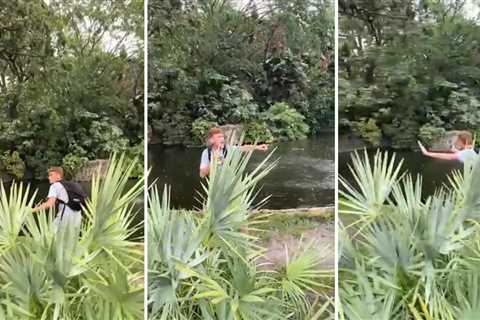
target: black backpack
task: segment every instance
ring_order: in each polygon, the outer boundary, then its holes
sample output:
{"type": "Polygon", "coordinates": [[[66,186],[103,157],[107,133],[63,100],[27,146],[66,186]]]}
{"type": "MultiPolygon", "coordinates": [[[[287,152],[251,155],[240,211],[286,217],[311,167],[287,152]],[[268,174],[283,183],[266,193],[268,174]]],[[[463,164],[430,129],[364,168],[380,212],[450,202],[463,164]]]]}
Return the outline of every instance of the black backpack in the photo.
{"type": "Polygon", "coordinates": [[[88,196],[81,186],[77,182],[62,180],[58,182],[60,182],[65,189],[67,193],[68,197],[68,202],[66,203],[58,199],[58,203],[59,202],[67,206],[74,211],[81,211],[86,204],[86,200],[88,196]]]}
{"type": "MultiPolygon", "coordinates": [[[[208,147],[208,158],[209,162],[211,162],[212,152],[212,148],[210,147],[208,147]]],[[[225,159],[227,156],[227,146],[225,145],[222,151],[223,151],[223,158],[225,159]]]]}

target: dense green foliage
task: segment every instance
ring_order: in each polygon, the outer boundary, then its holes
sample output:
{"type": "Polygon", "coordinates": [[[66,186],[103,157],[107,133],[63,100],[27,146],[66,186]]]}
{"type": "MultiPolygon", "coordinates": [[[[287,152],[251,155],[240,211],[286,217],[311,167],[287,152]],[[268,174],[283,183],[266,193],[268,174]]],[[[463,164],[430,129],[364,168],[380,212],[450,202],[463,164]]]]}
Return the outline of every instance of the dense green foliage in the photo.
{"type": "Polygon", "coordinates": [[[88,320],[101,319],[124,320],[139,320],[144,318],[143,252],[142,243],[132,241],[132,235],[143,226],[132,223],[138,213],[134,206],[137,199],[143,194],[143,179],[139,179],[133,186],[129,186],[131,173],[135,168],[137,162],[123,157],[113,157],[104,179],[94,178],[92,182],[92,196],[88,199],[82,224],[80,228],[67,219],[58,224],[54,224],[54,211],[31,212],[35,197],[24,184],[13,183],[9,191],[0,186],[0,319],[45,320],[88,320]]]}
{"type": "Polygon", "coordinates": [[[349,221],[341,231],[339,272],[340,298],[340,320],[378,319],[383,320],[460,320],[478,319],[480,315],[480,295],[479,256],[480,241],[479,224],[480,214],[480,157],[465,166],[463,172],[455,172],[450,178],[447,188],[438,189],[435,194],[426,198],[422,196],[422,178],[402,173],[402,163],[387,154],[378,153],[371,162],[366,151],[364,156],[355,155],[352,169],[357,185],[351,185],[342,178],[343,191],[339,209],[343,221],[349,221]]]}
{"type": "Polygon", "coordinates": [[[2,159],[1,171],[21,178],[25,172],[19,169],[24,167],[37,178],[45,178],[45,169],[50,165],[82,163],[82,159],[106,158],[112,152],[129,151],[131,147],[143,143],[143,51],[141,38],[143,34],[143,1],[118,1],[68,0],[64,1],[3,1],[0,8],[0,154],[7,154],[8,161],[2,159]]]}
{"type": "Polygon", "coordinates": [[[275,139],[294,139],[304,137],[307,133],[314,134],[334,123],[334,66],[332,54],[334,43],[334,26],[333,3],[323,0],[276,0],[268,3],[251,1],[243,8],[236,7],[233,1],[223,0],[195,1],[179,0],[154,0],[149,2],[149,118],[155,140],[164,144],[189,144],[202,142],[205,137],[198,134],[209,124],[243,124],[246,129],[247,140],[256,140],[268,142],[275,139]],[[290,121],[267,122],[270,108],[277,103],[288,106],[290,121]]]}
{"type": "Polygon", "coordinates": [[[170,208],[169,189],[164,190],[163,198],[155,188],[150,194],[148,242],[149,296],[149,313],[151,319],[207,320],[279,320],[334,319],[333,297],[329,297],[333,275],[331,271],[322,268],[322,259],[332,251],[327,249],[328,243],[317,246],[308,244],[294,252],[285,251],[285,264],[275,265],[260,262],[264,253],[257,235],[269,225],[269,216],[256,213],[251,208],[255,206],[256,184],[276,165],[269,162],[270,155],[252,172],[246,173],[246,165],[252,155],[235,149],[230,151],[222,165],[213,165],[211,173],[203,188],[201,214],[170,208]]]}
{"type": "Polygon", "coordinates": [[[480,127],[480,92],[478,87],[480,76],[478,45],[480,41],[480,26],[477,19],[473,17],[471,7],[478,8],[476,4],[460,1],[401,0],[373,1],[344,0],[339,2],[340,14],[340,46],[339,50],[340,68],[339,91],[340,123],[344,131],[355,132],[373,145],[383,142],[398,148],[412,147],[418,137],[430,141],[447,130],[465,130],[477,131],[480,127]]]}

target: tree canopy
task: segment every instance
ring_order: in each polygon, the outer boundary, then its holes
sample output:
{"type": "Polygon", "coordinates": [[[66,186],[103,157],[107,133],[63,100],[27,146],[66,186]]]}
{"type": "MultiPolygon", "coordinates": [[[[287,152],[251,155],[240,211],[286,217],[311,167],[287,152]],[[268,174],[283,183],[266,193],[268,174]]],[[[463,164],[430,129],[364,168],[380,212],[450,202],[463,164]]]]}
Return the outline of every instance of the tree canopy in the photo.
{"type": "Polygon", "coordinates": [[[45,177],[45,169],[50,165],[63,165],[74,170],[90,159],[104,158],[114,151],[140,153],[143,135],[143,1],[52,0],[48,1],[1,1],[0,12],[0,117],[0,172],[22,177],[26,169],[36,177],[45,177]]]}
{"type": "MultiPolygon", "coordinates": [[[[480,75],[480,54],[478,46],[480,42],[480,26],[477,19],[468,8],[465,1],[400,0],[382,1],[349,0],[339,2],[340,17],[339,86],[340,125],[343,132],[355,132],[375,147],[383,143],[398,148],[410,148],[419,137],[428,143],[448,130],[465,130],[477,131],[480,126],[480,92],[478,86],[480,75]]],[[[478,7],[477,2],[472,2],[472,7],[478,7]]]]}
{"type": "Polygon", "coordinates": [[[187,144],[199,143],[206,128],[213,125],[242,124],[247,128],[247,140],[269,141],[275,139],[301,138],[332,125],[334,121],[334,65],[333,61],[334,33],[333,2],[324,0],[299,0],[295,1],[277,0],[262,2],[250,1],[241,7],[238,1],[218,0],[201,1],[191,0],[151,0],[149,4],[149,98],[149,121],[156,141],[165,144],[187,144]],[[286,127],[300,128],[288,136],[286,127]]]}

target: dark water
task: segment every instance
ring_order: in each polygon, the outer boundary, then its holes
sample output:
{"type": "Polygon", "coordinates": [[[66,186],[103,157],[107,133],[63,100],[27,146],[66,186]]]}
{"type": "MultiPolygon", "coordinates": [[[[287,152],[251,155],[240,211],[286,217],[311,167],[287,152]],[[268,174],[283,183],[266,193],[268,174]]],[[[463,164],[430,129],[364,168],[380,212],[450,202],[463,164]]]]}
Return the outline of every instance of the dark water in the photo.
{"type": "MultiPolygon", "coordinates": [[[[258,200],[270,195],[272,196],[264,208],[278,209],[333,205],[334,201],[334,185],[335,181],[334,162],[334,134],[329,132],[320,137],[300,141],[279,143],[270,147],[277,147],[273,158],[281,157],[278,166],[260,183],[263,185],[258,200]]],[[[150,145],[149,150],[149,164],[151,168],[150,181],[156,180],[157,185],[162,189],[166,183],[172,187],[172,205],[177,208],[191,209],[200,205],[196,200],[200,184],[200,179],[198,170],[202,148],[165,147],[158,145],[150,145]]],[[[267,154],[256,150],[248,167],[251,169],[258,165],[267,154]]]]}
{"type": "MultiPolygon", "coordinates": [[[[460,162],[434,159],[425,156],[420,152],[413,151],[383,150],[389,152],[389,154],[395,153],[397,161],[398,163],[403,158],[402,172],[407,171],[414,176],[421,174],[423,178],[423,196],[428,196],[433,194],[435,190],[441,187],[444,183],[448,183],[448,176],[455,170],[460,170],[464,167],[460,162]]],[[[351,164],[351,152],[343,152],[339,154],[339,174],[344,177],[352,183],[354,182],[347,165],[351,164]]],[[[371,159],[377,150],[368,150],[371,159]]],[[[359,150],[359,152],[363,157],[363,150],[359,150]]]]}

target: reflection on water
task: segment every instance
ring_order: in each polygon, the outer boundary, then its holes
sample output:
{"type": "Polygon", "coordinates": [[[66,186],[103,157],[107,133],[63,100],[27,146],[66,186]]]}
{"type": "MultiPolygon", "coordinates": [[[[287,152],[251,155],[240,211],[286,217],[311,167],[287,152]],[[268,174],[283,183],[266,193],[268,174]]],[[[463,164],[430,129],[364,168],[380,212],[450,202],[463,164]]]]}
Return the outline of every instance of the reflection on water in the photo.
{"type": "MultiPolygon", "coordinates": [[[[388,151],[391,155],[394,151],[396,155],[397,162],[403,159],[402,172],[407,171],[414,176],[420,174],[423,179],[423,196],[433,195],[436,189],[440,188],[444,184],[448,183],[448,176],[455,170],[461,170],[464,166],[459,162],[455,161],[441,160],[430,158],[425,156],[419,152],[414,151],[396,150],[383,150],[388,151]]],[[[353,178],[347,166],[351,163],[351,153],[349,152],[339,153],[339,174],[347,179],[351,183],[353,183],[353,178]]],[[[368,153],[372,159],[376,151],[376,150],[369,150],[368,153]]],[[[358,151],[362,153],[364,151],[358,151]]]]}
{"type": "MultiPolygon", "coordinates": [[[[334,201],[334,185],[335,181],[334,164],[334,138],[333,133],[328,133],[320,137],[300,141],[279,143],[270,147],[277,147],[273,158],[281,158],[278,165],[261,183],[262,187],[258,200],[272,195],[265,208],[277,209],[333,205],[334,201]]],[[[151,166],[150,180],[155,182],[161,189],[166,183],[172,187],[172,202],[173,207],[191,209],[199,206],[197,191],[200,187],[200,179],[198,173],[201,152],[201,148],[166,147],[158,145],[150,145],[149,150],[149,166],[151,166]]],[[[256,151],[249,164],[249,169],[253,169],[264,159],[265,153],[256,151]]]]}

